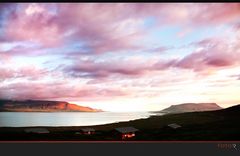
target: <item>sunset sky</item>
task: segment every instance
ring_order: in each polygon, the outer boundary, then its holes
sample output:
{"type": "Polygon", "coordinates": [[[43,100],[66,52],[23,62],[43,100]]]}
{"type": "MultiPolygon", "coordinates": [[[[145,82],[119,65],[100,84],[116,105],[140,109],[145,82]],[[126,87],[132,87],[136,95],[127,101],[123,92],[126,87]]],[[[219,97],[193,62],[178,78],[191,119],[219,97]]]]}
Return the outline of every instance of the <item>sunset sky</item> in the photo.
{"type": "Polygon", "coordinates": [[[0,98],[20,100],[30,99],[43,100],[60,100],[109,111],[149,111],[160,110],[174,104],[189,102],[215,102],[224,107],[240,103],[240,3],[215,4],[207,3],[198,4],[184,3],[173,4],[161,3],[137,3],[125,3],[100,4],[94,3],[62,4],[46,3],[30,4],[26,3],[14,4],[2,4],[0,6],[0,98]]]}

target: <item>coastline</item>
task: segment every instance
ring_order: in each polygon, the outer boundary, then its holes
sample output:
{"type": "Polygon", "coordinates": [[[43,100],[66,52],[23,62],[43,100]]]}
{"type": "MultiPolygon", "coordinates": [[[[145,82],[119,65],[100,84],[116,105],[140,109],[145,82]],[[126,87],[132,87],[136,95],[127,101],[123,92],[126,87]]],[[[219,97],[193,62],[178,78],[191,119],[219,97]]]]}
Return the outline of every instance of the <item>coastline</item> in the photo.
{"type": "Polygon", "coordinates": [[[214,111],[197,112],[193,112],[177,114],[168,114],[160,116],[151,116],[145,119],[139,119],[126,122],[121,122],[108,124],[89,126],[74,126],[48,127],[44,126],[30,127],[32,128],[46,128],[51,132],[48,134],[30,134],[24,133],[24,129],[29,128],[29,127],[20,127],[16,128],[10,127],[0,127],[0,141],[14,140],[23,141],[30,140],[41,141],[39,140],[52,141],[99,141],[104,140],[106,141],[117,140],[112,132],[115,128],[122,127],[128,127],[130,126],[139,129],[139,131],[136,136],[133,140],[151,140],[155,141],[164,140],[211,140],[209,141],[218,140],[240,140],[240,127],[239,118],[240,120],[239,106],[235,107],[237,108],[231,109],[233,108],[214,111]],[[86,127],[95,129],[97,133],[93,135],[88,136],[82,135],[75,135],[81,128],[86,128],[86,127]],[[172,129],[166,126],[173,123],[176,123],[182,126],[181,128],[177,129],[172,129]]]}

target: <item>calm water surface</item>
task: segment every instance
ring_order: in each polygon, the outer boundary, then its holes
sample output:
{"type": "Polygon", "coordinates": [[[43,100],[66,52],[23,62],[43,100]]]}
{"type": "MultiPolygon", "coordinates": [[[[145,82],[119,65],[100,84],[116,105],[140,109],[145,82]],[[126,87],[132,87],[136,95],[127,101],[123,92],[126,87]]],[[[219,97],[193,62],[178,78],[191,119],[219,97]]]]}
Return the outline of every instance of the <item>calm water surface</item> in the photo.
{"type": "Polygon", "coordinates": [[[126,113],[104,112],[90,112],[92,113],[84,112],[56,112],[52,113],[34,112],[0,112],[0,127],[21,127],[42,126],[78,126],[97,125],[122,121],[126,121],[138,119],[143,118],[147,118],[151,115],[153,115],[152,113],[146,112],[134,112],[126,113]]]}

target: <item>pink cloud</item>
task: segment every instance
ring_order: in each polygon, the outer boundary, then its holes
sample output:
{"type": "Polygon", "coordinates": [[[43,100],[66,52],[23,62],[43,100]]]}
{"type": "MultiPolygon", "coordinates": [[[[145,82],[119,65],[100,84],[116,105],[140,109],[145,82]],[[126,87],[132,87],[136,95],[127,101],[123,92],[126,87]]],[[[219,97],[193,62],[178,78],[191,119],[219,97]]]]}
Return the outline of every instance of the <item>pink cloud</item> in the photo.
{"type": "Polygon", "coordinates": [[[191,21],[192,19],[194,23],[199,24],[205,24],[203,25],[212,24],[218,24],[235,21],[239,19],[240,11],[240,4],[238,3],[221,3],[215,4],[217,3],[214,3],[210,4],[199,4],[199,9],[198,7],[196,13],[193,12],[191,17],[191,21]]]}
{"type": "Polygon", "coordinates": [[[1,70],[0,68],[0,80],[4,80],[10,78],[12,78],[14,75],[12,71],[7,69],[2,68],[1,70]]]}
{"type": "Polygon", "coordinates": [[[92,61],[76,62],[72,65],[64,68],[64,72],[69,74],[74,77],[90,77],[99,79],[100,78],[104,78],[109,77],[114,75],[123,76],[141,76],[145,75],[149,72],[160,71],[167,70],[171,68],[176,68],[192,70],[198,73],[202,73],[203,74],[207,72],[209,74],[220,69],[227,68],[240,64],[239,60],[240,54],[236,52],[234,53],[228,48],[228,44],[223,47],[223,43],[212,44],[212,46],[208,47],[212,43],[207,44],[203,43],[206,47],[200,51],[194,52],[188,55],[181,59],[174,59],[164,60],[160,59],[156,62],[152,62],[148,61],[148,63],[127,61],[117,62],[96,62],[92,61]]]}
{"type": "Polygon", "coordinates": [[[10,63],[11,61],[11,56],[9,54],[3,53],[0,52],[0,57],[1,63],[10,63]]]}
{"type": "MultiPolygon", "coordinates": [[[[45,46],[55,46],[60,44],[67,40],[76,40],[82,42],[91,48],[93,52],[110,51],[121,49],[135,48],[137,46],[132,45],[132,41],[137,39],[140,34],[138,26],[136,23],[132,22],[132,29],[126,32],[122,32],[119,34],[126,34],[123,36],[115,35],[120,31],[118,25],[132,18],[127,16],[127,12],[123,5],[113,5],[91,4],[63,4],[65,5],[57,4],[54,5],[57,9],[56,13],[52,13],[47,4],[20,4],[18,10],[10,14],[7,25],[4,38],[13,41],[30,41],[38,43],[45,46]]],[[[121,31],[125,31],[131,25],[125,25],[121,31]]]]}
{"type": "Polygon", "coordinates": [[[123,37],[121,37],[114,39],[110,39],[96,43],[96,44],[89,45],[89,48],[95,53],[102,53],[112,51],[128,50],[135,50],[140,49],[143,47],[139,45],[135,45],[134,46],[133,41],[137,41],[143,37],[142,34],[140,37],[140,34],[131,34],[123,37]]]}
{"type": "Polygon", "coordinates": [[[18,6],[22,7],[21,8],[10,15],[8,20],[7,29],[5,29],[5,33],[6,37],[10,40],[23,41],[30,41],[39,43],[45,45],[50,46],[54,45],[59,44],[61,35],[60,34],[58,26],[55,24],[53,20],[55,16],[47,11],[44,7],[46,5],[36,4],[23,4],[18,6]]]}
{"type": "MultiPolygon", "coordinates": [[[[0,53],[0,56],[10,59],[14,56],[34,56],[42,54],[46,54],[46,52],[42,49],[38,47],[29,47],[21,45],[17,45],[9,49],[4,51],[0,47],[0,51],[2,51],[4,52],[0,53]]],[[[29,45],[31,44],[30,42],[29,45]]]]}
{"type": "MultiPolygon", "coordinates": [[[[238,65],[240,64],[240,62],[238,58],[240,57],[240,53],[232,51],[234,50],[230,48],[229,48],[227,44],[225,44],[222,42],[216,43],[218,44],[205,43],[206,39],[203,44],[202,40],[200,44],[200,45],[204,44],[206,47],[200,51],[190,54],[179,60],[175,62],[173,66],[175,67],[182,68],[191,69],[195,71],[213,70],[217,70],[219,68],[227,68],[238,65]],[[208,45],[213,45],[211,46],[208,45]]],[[[211,42],[210,39],[209,42],[211,42]]]]}
{"type": "Polygon", "coordinates": [[[152,6],[152,10],[151,10],[146,14],[151,14],[157,16],[162,22],[161,18],[163,18],[164,22],[158,24],[175,24],[187,26],[187,30],[183,31],[179,34],[180,36],[184,34],[189,31],[190,27],[189,26],[199,27],[202,26],[207,26],[221,24],[234,24],[231,22],[235,22],[238,21],[240,12],[240,4],[238,3],[211,3],[207,4],[203,3],[191,3],[185,4],[184,3],[175,5],[167,4],[161,5],[162,7],[160,11],[158,11],[157,15],[154,11],[154,10],[158,10],[158,6],[152,6]]]}
{"type": "Polygon", "coordinates": [[[133,3],[108,4],[65,4],[51,4],[51,8],[46,4],[23,4],[19,5],[19,10],[10,14],[4,38],[8,38],[11,40],[31,41],[39,43],[46,46],[54,46],[59,45],[69,40],[74,40],[82,42],[94,52],[99,53],[107,51],[117,51],[125,49],[134,49],[138,47],[134,44],[140,40],[139,36],[143,36],[145,34],[141,28],[142,24],[141,21],[146,17],[155,17],[159,24],[160,25],[173,24],[193,24],[196,26],[201,25],[218,24],[235,21],[239,16],[239,3],[223,4],[179,4],[175,5],[169,4],[137,4],[133,3]],[[57,9],[54,13],[52,8],[57,9]]]}
{"type": "Polygon", "coordinates": [[[43,69],[39,69],[33,66],[29,67],[23,67],[14,69],[12,68],[5,68],[1,67],[0,70],[0,80],[7,80],[19,78],[25,78],[33,80],[41,79],[48,74],[50,73],[47,70],[43,69]]]}
{"type": "Polygon", "coordinates": [[[174,66],[176,62],[176,60],[172,60],[152,59],[140,59],[136,58],[134,59],[128,58],[128,59],[118,62],[114,60],[101,62],[97,62],[93,60],[82,61],[76,60],[74,61],[72,65],[61,65],[58,70],[61,70],[66,74],[72,77],[81,78],[90,78],[94,79],[89,82],[90,83],[98,83],[110,81],[108,78],[120,79],[125,77],[132,78],[141,77],[147,75],[152,72],[159,71],[167,70],[174,66]]]}
{"type": "Polygon", "coordinates": [[[142,74],[151,67],[147,65],[139,64],[131,62],[123,61],[120,63],[110,62],[106,62],[98,63],[91,61],[87,61],[83,62],[78,62],[75,64],[69,67],[66,67],[64,71],[75,77],[91,77],[102,78],[107,77],[114,74],[118,74],[122,75],[131,76],[141,75],[142,74]]]}
{"type": "Polygon", "coordinates": [[[127,95],[127,92],[122,91],[119,89],[110,89],[112,88],[104,89],[105,88],[100,89],[91,87],[84,86],[78,87],[74,87],[70,85],[65,82],[52,82],[44,83],[30,82],[28,83],[13,83],[6,86],[1,86],[0,90],[5,91],[0,94],[0,98],[5,99],[15,99],[19,100],[34,99],[66,99],[70,100],[75,98],[80,99],[102,99],[115,98],[113,97],[123,96],[127,95]]]}
{"type": "Polygon", "coordinates": [[[222,67],[226,66],[230,66],[234,64],[234,61],[229,59],[227,59],[221,56],[222,57],[216,58],[206,58],[205,60],[207,64],[211,66],[221,67],[224,66],[222,67]]]}
{"type": "Polygon", "coordinates": [[[158,53],[164,53],[169,50],[172,49],[174,49],[174,46],[159,46],[155,48],[150,48],[143,51],[149,52],[158,53]]]}

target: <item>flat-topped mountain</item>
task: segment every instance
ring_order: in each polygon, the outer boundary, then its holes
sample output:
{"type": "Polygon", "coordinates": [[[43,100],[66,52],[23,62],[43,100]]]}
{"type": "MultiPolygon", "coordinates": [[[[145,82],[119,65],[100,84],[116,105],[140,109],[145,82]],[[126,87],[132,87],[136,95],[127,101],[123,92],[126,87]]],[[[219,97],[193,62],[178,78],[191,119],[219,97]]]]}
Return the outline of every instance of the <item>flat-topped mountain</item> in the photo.
{"type": "Polygon", "coordinates": [[[169,107],[160,111],[157,112],[161,113],[180,113],[189,112],[206,111],[216,110],[223,109],[220,106],[215,103],[183,103],[185,104],[173,105],[172,105],[169,107]]]}
{"type": "Polygon", "coordinates": [[[80,106],[75,104],[71,104],[67,102],[61,101],[50,101],[32,100],[21,101],[5,100],[0,100],[0,111],[3,112],[100,112],[103,110],[95,109],[88,107],[80,106]]]}

